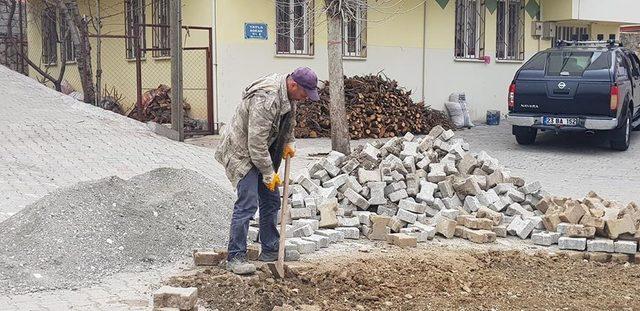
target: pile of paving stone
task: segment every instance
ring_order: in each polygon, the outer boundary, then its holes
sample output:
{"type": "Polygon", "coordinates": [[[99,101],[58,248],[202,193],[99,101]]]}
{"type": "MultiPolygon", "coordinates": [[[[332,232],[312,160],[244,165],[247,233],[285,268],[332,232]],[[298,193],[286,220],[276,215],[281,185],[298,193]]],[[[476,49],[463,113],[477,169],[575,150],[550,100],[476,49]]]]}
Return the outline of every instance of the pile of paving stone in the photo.
{"type": "MultiPolygon", "coordinates": [[[[558,244],[559,249],[583,250],[635,254],[640,236],[640,209],[633,203],[623,208],[616,203],[604,200],[592,192],[583,200],[552,197],[537,182],[527,183],[521,178],[513,175],[485,152],[471,153],[463,139],[454,137],[454,132],[436,125],[424,138],[419,139],[410,133],[383,143],[367,144],[348,156],[333,151],[295,178],[290,190],[290,224],[287,230],[287,249],[304,254],[312,252],[339,240],[367,238],[371,240],[383,240],[402,247],[409,247],[433,239],[437,234],[447,238],[460,237],[476,243],[491,243],[498,237],[516,236],[522,239],[532,239],[535,244],[544,245],[558,244]]],[[[249,241],[258,241],[257,221],[250,227],[249,241]]]]}

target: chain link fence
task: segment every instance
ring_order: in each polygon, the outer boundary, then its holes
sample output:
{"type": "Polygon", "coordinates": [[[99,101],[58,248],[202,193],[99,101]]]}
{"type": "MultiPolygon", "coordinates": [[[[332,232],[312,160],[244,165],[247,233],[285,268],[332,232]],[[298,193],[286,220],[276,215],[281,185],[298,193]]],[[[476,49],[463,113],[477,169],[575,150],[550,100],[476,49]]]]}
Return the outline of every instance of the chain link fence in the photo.
{"type": "MultiPolygon", "coordinates": [[[[154,121],[162,124],[171,123],[170,100],[171,72],[171,58],[167,40],[136,40],[136,36],[116,35],[93,35],[92,44],[95,50],[100,43],[100,52],[96,52],[95,70],[96,74],[96,82],[100,89],[100,107],[113,110],[109,107],[119,106],[124,114],[142,121],[154,121]]],[[[214,119],[213,86],[213,76],[211,52],[211,27],[195,27],[183,26],[183,104],[185,108],[185,135],[214,134],[218,132],[217,123],[214,119]]],[[[167,33],[159,30],[169,26],[163,25],[140,24],[138,36],[149,34],[167,33]]]]}

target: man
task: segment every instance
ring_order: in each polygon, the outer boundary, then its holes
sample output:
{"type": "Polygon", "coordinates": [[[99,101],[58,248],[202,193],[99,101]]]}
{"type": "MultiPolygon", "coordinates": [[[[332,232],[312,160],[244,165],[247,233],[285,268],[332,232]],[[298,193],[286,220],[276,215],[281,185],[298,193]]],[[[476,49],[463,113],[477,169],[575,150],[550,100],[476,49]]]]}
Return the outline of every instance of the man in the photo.
{"type": "Polygon", "coordinates": [[[276,261],[279,245],[279,234],[277,230],[277,216],[280,206],[278,187],[281,181],[278,171],[281,158],[294,156],[295,151],[293,146],[295,121],[295,102],[309,99],[315,101],[319,100],[316,75],[310,68],[299,68],[289,75],[272,75],[261,78],[250,84],[243,92],[242,100],[224,134],[222,142],[215,153],[215,157],[225,168],[227,176],[236,189],[238,198],[235,203],[231,223],[228,248],[227,269],[237,274],[250,274],[255,272],[255,266],[247,261],[246,256],[247,238],[249,223],[259,207],[259,237],[262,249],[259,260],[266,261],[276,261]]]}

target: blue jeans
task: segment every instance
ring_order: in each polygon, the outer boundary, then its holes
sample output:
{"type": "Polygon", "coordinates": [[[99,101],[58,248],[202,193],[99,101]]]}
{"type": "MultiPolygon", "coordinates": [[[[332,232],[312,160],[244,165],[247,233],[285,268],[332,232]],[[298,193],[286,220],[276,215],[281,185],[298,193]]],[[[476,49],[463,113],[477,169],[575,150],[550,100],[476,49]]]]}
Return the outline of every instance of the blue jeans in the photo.
{"type": "Polygon", "coordinates": [[[279,247],[279,233],[277,230],[277,217],[281,203],[278,188],[274,191],[269,190],[264,183],[262,174],[254,166],[239,182],[237,186],[237,200],[234,205],[234,210],[232,215],[228,248],[228,260],[232,260],[235,256],[246,256],[249,223],[259,208],[259,238],[263,252],[277,252],[279,247]]]}

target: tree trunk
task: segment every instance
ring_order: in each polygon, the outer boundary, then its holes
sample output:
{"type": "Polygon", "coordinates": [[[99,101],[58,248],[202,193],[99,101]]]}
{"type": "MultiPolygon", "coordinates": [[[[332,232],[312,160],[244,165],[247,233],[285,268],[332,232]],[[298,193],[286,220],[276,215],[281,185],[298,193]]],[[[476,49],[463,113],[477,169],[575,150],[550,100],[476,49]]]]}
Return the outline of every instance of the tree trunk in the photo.
{"type": "Polygon", "coordinates": [[[69,1],[57,0],[58,6],[65,21],[69,28],[76,52],[76,59],[84,95],[84,102],[95,105],[95,87],[93,80],[91,61],[91,48],[88,35],[88,25],[83,19],[79,12],[77,1],[73,0],[69,1]]]}
{"type": "Polygon", "coordinates": [[[342,18],[341,11],[339,7],[339,1],[332,0],[326,0],[327,10],[328,38],[328,55],[330,102],[331,134],[332,150],[340,152],[344,154],[350,154],[350,141],[345,104],[344,81],[342,50],[342,18]]]}

